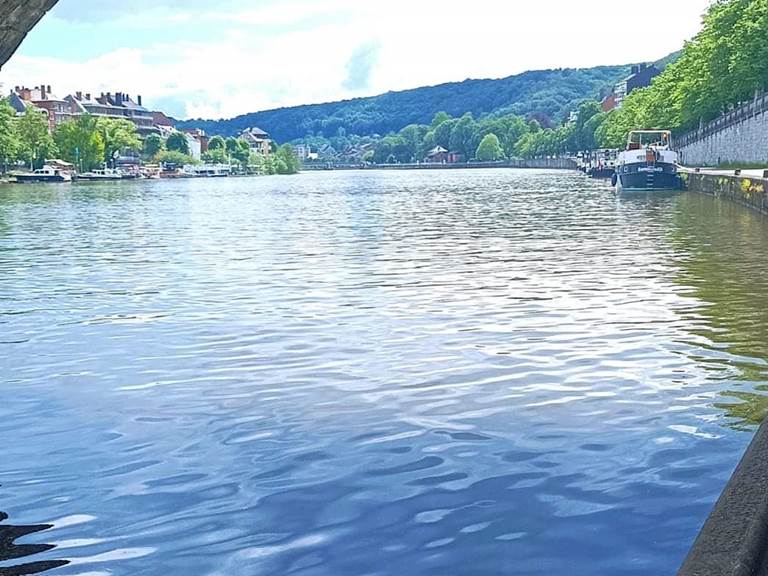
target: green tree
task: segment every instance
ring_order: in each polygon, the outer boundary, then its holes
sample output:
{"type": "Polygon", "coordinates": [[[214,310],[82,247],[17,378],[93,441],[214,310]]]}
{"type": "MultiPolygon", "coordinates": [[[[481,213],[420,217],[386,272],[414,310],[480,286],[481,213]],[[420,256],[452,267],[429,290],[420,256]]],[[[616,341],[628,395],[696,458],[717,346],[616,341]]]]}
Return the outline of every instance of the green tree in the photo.
{"type": "Polygon", "coordinates": [[[484,136],[477,148],[475,156],[476,156],[477,160],[489,162],[498,160],[504,158],[504,153],[499,139],[495,134],[491,133],[484,136]]]}
{"type": "Polygon", "coordinates": [[[450,141],[450,150],[461,154],[466,161],[471,159],[476,149],[475,136],[477,126],[471,113],[465,113],[454,126],[451,132],[450,141]]]}
{"type": "Polygon", "coordinates": [[[5,98],[0,101],[0,169],[4,173],[7,171],[8,165],[16,160],[18,152],[19,144],[16,129],[16,111],[9,104],[5,98]]]}
{"type": "Polygon", "coordinates": [[[407,151],[403,153],[406,158],[405,162],[412,162],[416,160],[426,133],[428,129],[428,127],[422,125],[412,124],[407,126],[400,131],[399,135],[405,142],[407,146],[407,151]]]}
{"type": "Polygon", "coordinates": [[[186,135],[181,132],[174,132],[166,139],[166,150],[178,152],[188,156],[190,154],[190,150],[186,135]]]}
{"type": "Polygon", "coordinates": [[[48,117],[43,111],[29,105],[17,121],[16,131],[18,139],[20,158],[35,168],[42,167],[46,159],[55,157],[58,153],[55,143],[49,131],[48,117]]]}
{"type": "Polygon", "coordinates": [[[230,154],[232,158],[241,164],[243,168],[247,168],[251,154],[251,150],[248,142],[242,139],[236,139],[236,144],[234,148],[230,154]]]}
{"type": "Polygon", "coordinates": [[[206,152],[202,154],[202,160],[207,163],[212,164],[229,164],[229,158],[224,148],[218,147],[220,148],[208,149],[206,152]]]}
{"type": "Polygon", "coordinates": [[[230,137],[225,140],[225,145],[227,153],[231,155],[235,153],[239,149],[238,138],[230,137]]]}
{"type": "Polygon", "coordinates": [[[64,123],[59,125],[54,132],[54,139],[63,159],[75,164],[80,171],[87,171],[102,165],[105,154],[105,147],[102,135],[98,129],[96,118],[88,114],[84,114],[74,121],[64,123]]]}
{"type": "Polygon", "coordinates": [[[301,165],[300,161],[296,155],[293,147],[289,144],[285,144],[280,146],[275,154],[276,169],[276,173],[281,174],[295,174],[300,171],[301,165]]]}
{"type": "Polygon", "coordinates": [[[157,134],[151,134],[146,137],[144,144],[144,154],[146,158],[152,159],[160,152],[164,149],[164,143],[161,136],[157,134]]]}
{"type": "Polygon", "coordinates": [[[157,162],[165,164],[173,164],[179,166],[196,163],[190,156],[176,150],[166,150],[159,153],[156,157],[157,162]]]}
{"type": "Polygon", "coordinates": [[[430,128],[433,130],[437,128],[441,124],[446,121],[451,120],[451,116],[445,111],[440,111],[435,114],[431,123],[430,128]]]}
{"type": "Polygon", "coordinates": [[[101,135],[104,142],[105,154],[104,160],[108,163],[112,162],[122,151],[126,150],[139,151],[142,147],[142,143],[137,131],[134,123],[125,119],[99,118],[97,121],[97,127],[101,135]]]}
{"type": "Polygon", "coordinates": [[[655,79],[651,87],[634,91],[624,100],[620,109],[612,112],[606,121],[607,127],[600,129],[603,144],[623,146],[628,131],[641,128],[670,129],[678,133],[687,131],[715,118],[730,106],[753,97],[756,91],[768,88],[768,44],[765,40],[768,36],[768,0],[719,0],[711,5],[703,21],[703,28],[684,48],[680,57],[655,79]]]}
{"type": "Polygon", "coordinates": [[[435,128],[434,131],[436,144],[446,149],[450,149],[450,140],[452,131],[458,120],[454,119],[444,121],[435,128]]]}
{"type": "Polygon", "coordinates": [[[209,141],[208,146],[208,151],[212,150],[225,149],[226,143],[223,137],[217,135],[212,137],[209,141]]]}

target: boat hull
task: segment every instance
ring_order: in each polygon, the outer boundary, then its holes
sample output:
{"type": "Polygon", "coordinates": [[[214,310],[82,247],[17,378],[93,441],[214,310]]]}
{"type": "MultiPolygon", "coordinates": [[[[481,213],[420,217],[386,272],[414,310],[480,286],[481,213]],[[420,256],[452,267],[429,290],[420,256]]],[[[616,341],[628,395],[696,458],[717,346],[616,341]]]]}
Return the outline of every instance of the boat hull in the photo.
{"type": "Polygon", "coordinates": [[[16,183],[62,183],[71,182],[71,178],[60,175],[53,176],[31,175],[17,175],[14,177],[16,183]]]}
{"type": "Polygon", "coordinates": [[[659,163],[653,164],[637,163],[620,166],[616,175],[616,187],[618,193],[637,192],[670,191],[682,190],[682,181],[674,164],[659,163]]]}
{"type": "Polygon", "coordinates": [[[82,175],[78,175],[76,178],[77,181],[119,181],[123,179],[123,177],[118,175],[114,176],[100,176],[82,175]]]}

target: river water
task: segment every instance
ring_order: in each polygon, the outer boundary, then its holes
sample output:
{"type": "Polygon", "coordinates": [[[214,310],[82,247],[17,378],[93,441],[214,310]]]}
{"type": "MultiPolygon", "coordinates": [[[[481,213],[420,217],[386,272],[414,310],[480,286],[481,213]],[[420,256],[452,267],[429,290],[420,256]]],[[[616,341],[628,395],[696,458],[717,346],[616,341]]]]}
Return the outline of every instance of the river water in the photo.
{"type": "Polygon", "coordinates": [[[25,564],[58,575],[246,575],[359,576],[390,575],[674,575],[768,406],[760,388],[768,377],[768,221],[735,205],[692,194],[616,199],[607,186],[564,171],[473,171],[320,173],[293,177],[0,188],[0,507],[9,517],[0,527],[0,575],[23,573],[9,568],[25,564]]]}

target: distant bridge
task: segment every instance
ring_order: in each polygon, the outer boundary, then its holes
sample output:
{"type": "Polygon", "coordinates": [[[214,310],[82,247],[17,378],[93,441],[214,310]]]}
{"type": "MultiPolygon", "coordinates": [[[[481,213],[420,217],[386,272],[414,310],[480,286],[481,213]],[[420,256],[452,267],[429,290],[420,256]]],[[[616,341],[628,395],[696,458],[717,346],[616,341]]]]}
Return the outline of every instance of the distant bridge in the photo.
{"type": "Polygon", "coordinates": [[[58,0],[0,0],[0,69],[14,53],[29,32],[52,7],[56,4],[58,0]]]}

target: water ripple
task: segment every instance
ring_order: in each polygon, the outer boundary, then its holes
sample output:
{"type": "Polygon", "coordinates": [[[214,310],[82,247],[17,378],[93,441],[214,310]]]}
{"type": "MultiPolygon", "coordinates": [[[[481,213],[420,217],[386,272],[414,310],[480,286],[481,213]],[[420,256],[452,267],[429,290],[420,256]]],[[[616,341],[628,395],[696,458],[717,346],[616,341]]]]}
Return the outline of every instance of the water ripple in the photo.
{"type": "Polygon", "coordinates": [[[617,200],[606,186],[574,174],[542,171],[463,171],[328,173],[285,178],[129,183],[124,185],[0,187],[0,375],[5,393],[0,408],[0,505],[20,527],[0,525],[0,575],[15,575],[22,564],[68,576],[155,574],[457,575],[568,573],[619,576],[674,574],[755,427],[768,411],[768,269],[764,261],[768,232],[764,218],[714,199],[685,194],[617,200]]]}

